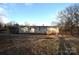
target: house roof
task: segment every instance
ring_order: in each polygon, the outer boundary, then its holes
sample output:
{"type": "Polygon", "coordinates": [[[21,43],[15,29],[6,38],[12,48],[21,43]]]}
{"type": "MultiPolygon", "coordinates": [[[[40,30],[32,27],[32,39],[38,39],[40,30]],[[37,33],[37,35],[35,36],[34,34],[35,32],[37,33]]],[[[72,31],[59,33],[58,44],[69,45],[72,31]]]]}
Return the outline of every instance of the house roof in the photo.
{"type": "Polygon", "coordinates": [[[50,27],[57,28],[57,26],[26,26],[22,25],[19,27],[50,27]]]}

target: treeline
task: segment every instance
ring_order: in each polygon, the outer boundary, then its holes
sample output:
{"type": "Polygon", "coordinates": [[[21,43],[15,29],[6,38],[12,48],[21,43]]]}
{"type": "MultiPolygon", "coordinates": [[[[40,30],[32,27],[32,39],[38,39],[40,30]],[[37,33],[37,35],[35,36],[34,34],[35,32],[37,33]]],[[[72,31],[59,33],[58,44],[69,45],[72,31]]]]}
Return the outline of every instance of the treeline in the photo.
{"type": "Polygon", "coordinates": [[[58,25],[60,29],[60,33],[63,34],[77,35],[79,35],[79,4],[76,4],[72,5],[59,12],[57,18],[58,18],[60,22],[59,21],[58,25]]]}
{"type": "Polygon", "coordinates": [[[12,22],[5,24],[0,22],[0,33],[9,33],[18,34],[19,32],[19,24],[17,23],[12,23],[12,22]]]}

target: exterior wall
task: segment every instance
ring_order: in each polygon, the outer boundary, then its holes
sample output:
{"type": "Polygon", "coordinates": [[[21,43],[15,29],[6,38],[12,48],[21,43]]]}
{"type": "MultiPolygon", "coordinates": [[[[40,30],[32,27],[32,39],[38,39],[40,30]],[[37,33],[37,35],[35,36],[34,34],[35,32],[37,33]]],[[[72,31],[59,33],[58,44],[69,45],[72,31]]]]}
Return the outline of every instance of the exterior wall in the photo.
{"type": "Polygon", "coordinates": [[[59,28],[58,27],[54,27],[50,26],[52,27],[48,26],[33,26],[35,27],[27,26],[29,27],[26,26],[24,27],[20,27],[19,29],[19,33],[39,33],[50,34],[54,33],[55,34],[59,33],[59,28]]]}
{"type": "Polygon", "coordinates": [[[47,28],[47,34],[58,34],[59,32],[59,28],[55,28],[51,27],[52,28],[47,28]]]}
{"type": "Polygon", "coordinates": [[[47,29],[46,27],[36,27],[35,29],[35,33],[46,33],[47,29]]]}
{"type": "Polygon", "coordinates": [[[28,28],[26,27],[21,27],[23,28],[20,27],[19,29],[19,33],[28,33],[28,28]]]}
{"type": "Polygon", "coordinates": [[[31,28],[30,31],[31,33],[35,33],[35,28],[31,28]]]}

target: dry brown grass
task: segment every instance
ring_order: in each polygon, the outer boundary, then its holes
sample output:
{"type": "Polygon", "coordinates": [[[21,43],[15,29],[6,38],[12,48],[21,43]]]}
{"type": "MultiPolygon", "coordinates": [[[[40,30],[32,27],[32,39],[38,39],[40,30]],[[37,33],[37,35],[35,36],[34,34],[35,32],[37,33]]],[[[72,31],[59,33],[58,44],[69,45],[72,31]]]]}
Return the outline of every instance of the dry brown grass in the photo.
{"type": "MultiPolygon", "coordinates": [[[[10,35],[0,35],[0,54],[7,54],[22,55],[33,55],[31,54],[36,55],[47,55],[45,54],[50,55],[52,55],[50,54],[54,55],[58,53],[59,41],[57,37],[53,35],[32,35],[22,34],[16,35],[18,34],[14,35],[12,34],[10,35]]],[[[63,36],[65,37],[65,41],[66,39],[67,41],[70,45],[71,47],[76,48],[77,52],[78,55],[79,53],[79,39],[71,37],[72,36],[63,36]]]]}
{"type": "Polygon", "coordinates": [[[34,54],[44,54],[42,55],[49,54],[47,55],[56,54],[57,53],[58,45],[58,41],[53,39],[42,39],[36,42],[35,43],[32,50],[34,54]]]}

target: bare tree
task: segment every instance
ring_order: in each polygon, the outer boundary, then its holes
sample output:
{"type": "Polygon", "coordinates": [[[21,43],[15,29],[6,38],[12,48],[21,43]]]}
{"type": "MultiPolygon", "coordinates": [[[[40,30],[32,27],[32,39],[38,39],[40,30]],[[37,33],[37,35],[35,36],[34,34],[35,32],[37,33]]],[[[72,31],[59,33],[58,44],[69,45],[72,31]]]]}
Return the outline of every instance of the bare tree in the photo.
{"type": "Polygon", "coordinates": [[[19,24],[15,22],[8,22],[10,23],[6,24],[7,31],[10,33],[16,34],[19,33],[19,24]]]}
{"type": "Polygon", "coordinates": [[[24,22],[25,27],[26,26],[30,26],[31,25],[27,22],[24,22]]]}
{"type": "Polygon", "coordinates": [[[62,27],[61,30],[63,28],[65,32],[66,34],[66,32],[70,32],[72,35],[75,31],[78,35],[79,33],[79,25],[78,27],[79,23],[79,4],[76,4],[68,7],[64,10],[60,11],[59,15],[58,13],[58,18],[60,21],[60,26],[62,27]]]}

